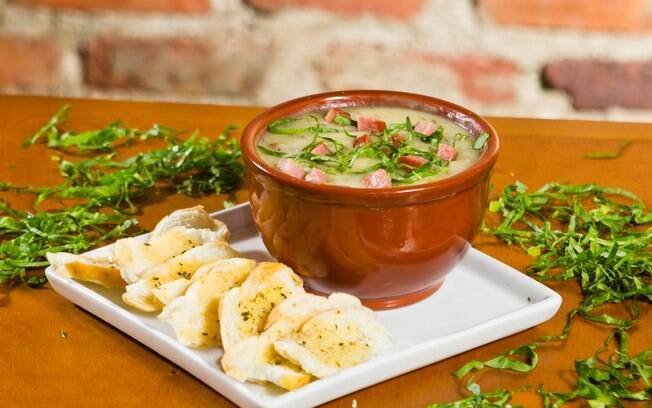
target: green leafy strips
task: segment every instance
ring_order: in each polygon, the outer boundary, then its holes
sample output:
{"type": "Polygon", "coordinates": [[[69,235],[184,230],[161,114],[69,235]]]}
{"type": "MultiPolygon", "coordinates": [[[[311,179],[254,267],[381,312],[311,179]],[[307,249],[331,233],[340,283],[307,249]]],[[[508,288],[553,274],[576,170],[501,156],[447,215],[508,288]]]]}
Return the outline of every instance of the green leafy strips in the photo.
{"type": "MultiPolygon", "coordinates": [[[[490,393],[483,393],[477,392],[470,396],[458,401],[447,403],[437,403],[429,405],[428,408],[510,408],[516,408],[518,407],[510,404],[511,394],[507,389],[499,389],[490,393]]],[[[476,386],[478,384],[472,384],[476,386]]]]}
{"type": "Polygon", "coordinates": [[[34,135],[26,141],[25,146],[36,143],[43,137],[48,137],[50,147],[58,149],[75,149],[79,152],[96,151],[112,151],[134,137],[143,140],[159,137],[167,142],[167,147],[147,151],[123,160],[114,160],[114,153],[73,162],[60,160],[59,171],[65,180],[59,185],[47,187],[16,186],[8,182],[0,182],[0,190],[35,194],[37,198],[35,206],[48,199],[76,199],[75,205],[60,210],[31,212],[17,210],[0,201],[0,283],[24,282],[34,286],[44,283],[46,278],[33,269],[46,266],[45,253],[63,251],[79,253],[109,240],[137,233],[136,220],[132,215],[137,211],[136,199],[144,197],[155,189],[173,191],[191,196],[232,191],[240,184],[244,172],[239,145],[229,136],[235,127],[229,127],[213,141],[199,136],[196,132],[190,133],[156,125],[144,132],[132,128],[120,127],[118,120],[104,128],[82,132],[61,131],[70,109],[66,105],[34,135]]]}
{"type": "Polygon", "coordinates": [[[338,114],[337,114],[333,121],[337,124],[343,126],[351,126],[353,123],[353,121],[349,118],[345,116],[338,114]]]}
{"type": "Polygon", "coordinates": [[[504,369],[516,372],[524,373],[532,370],[538,365],[538,356],[535,351],[539,344],[535,343],[518,347],[489,360],[483,362],[476,360],[471,361],[460,368],[453,375],[458,378],[462,378],[472,371],[488,367],[499,369],[504,369]],[[519,357],[525,359],[523,361],[513,357],[519,357]]]}
{"type": "Polygon", "coordinates": [[[23,147],[26,147],[30,145],[34,144],[40,140],[43,136],[47,136],[49,138],[57,138],[59,131],[59,126],[64,124],[67,119],[70,109],[70,105],[64,105],[56,112],[54,116],[49,119],[36,133],[22,144],[23,147]]]}
{"type": "Polygon", "coordinates": [[[529,193],[523,184],[518,183],[506,187],[498,202],[496,211],[502,215],[502,222],[494,228],[483,226],[484,232],[495,236],[509,244],[517,244],[527,251],[530,247],[538,247],[541,252],[527,270],[541,281],[573,279],[577,281],[585,297],[577,311],[581,317],[598,322],[621,327],[630,327],[636,319],[624,319],[609,315],[592,313],[600,306],[606,303],[619,303],[630,299],[629,315],[634,317],[638,314],[635,300],[645,299],[652,302],[652,251],[652,214],[647,212],[640,198],[625,190],[589,184],[578,185],[548,184],[536,191],[529,193]]]}
{"type": "Polygon", "coordinates": [[[133,199],[144,196],[149,190],[157,186],[173,188],[177,192],[192,196],[197,196],[202,194],[227,192],[236,189],[243,177],[244,169],[240,159],[240,148],[236,141],[229,138],[232,126],[213,141],[199,137],[195,132],[184,140],[177,138],[168,138],[168,147],[147,151],[121,161],[100,157],[75,162],[63,161],[59,164],[59,170],[65,181],[55,187],[17,188],[7,183],[0,185],[0,189],[10,189],[37,194],[37,205],[47,198],[84,198],[93,206],[121,206],[134,207],[133,199]]]}
{"type": "Polygon", "coordinates": [[[483,231],[498,238],[511,245],[518,245],[536,259],[528,268],[528,273],[543,281],[575,280],[581,288],[584,298],[579,306],[569,312],[562,334],[542,337],[531,344],[519,347],[484,362],[471,361],[456,371],[455,376],[460,378],[475,370],[487,367],[524,372],[534,369],[537,360],[536,349],[543,342],[565,340],[569,334],[573,317],[579,316],[587,320],[615,327],[607,342],[614,338],[619,340],[620,348],[606,363],[595,357],[576,361],[577,389],[568,394],[540,390],[546,406],[557,407],[567,401],[582,397],[592,406],[622,406],[622,399],[649,401],[652,397],[650,385],[652,349],[645,350],[636,356],[630,357],[627,345],[627,330],[636,324],[639,314],[638,302],[652,300],[652,213],[647,211],[641,199],[629,191],[592,184],[570,185],[551,183],[531,193],[525,185],[519,182],[505,187],[499,199],[489,203],[489,210],[502,216],[496,227],[482,226],[483,231]],[[609,304],[625,304],[628,317],[598,312],[601,305],[609,304]],[[525,360],[513,359],[514,355],[525,360]]]}
{"type": "Polygon", "coordinates": [[[328,135],[335,133],[342,133],[354,138],[345,127],[350,125],[354,122],[339,114],[333,122],[341,126],[331,127],[322,125],[316,116],[308,116],[309,126],[303,126],[303,120],[299,127],[292,127],[301,119],[285,118],[274,121],[268,125],[268,132],[275,134],[312,134],[312,140],[296,153],[289,153],[273,149],[260,143],[257,146],[260,151],[268,155],[281,158],[289,158],[311,167],[317,167],[329,174],[364,174],[382,168],[386,170],[395,184],[410,184],[434,175],[448,172],[448,162],[439,158],[436,153],[439,144],[443,138],[443,127],[439,126],[433,134],[428,136],[416,132],[408,116],[403,123],[392,123],[383,131],[368,135],[371,142],[348,148],[328,135]],[[427,164],[414,168],[401,163],[400,158],[407,155],[419,156],[427,160],[427,164]],[[318,145],[324,143],[332,153],[327,156],[313,154],[312,150],[318,145]],[[355,166],[360,158],[371,158],[376,160],[375,164],[361,169],[355,166]],[[428,150],[419,149],[408,143],[415,137],[430,145],[428,150]],[[402,131],[407,140],[400,143],[394,137],[402,131]],[[338,123],[337,118],[343,118],[338,123]]]}
{"type": "Polygon", "coordinates": [[[483,149],[485,145],[490,137],[488,133],[483,133],[477,137],[473,144],[473,148],[477,150],[483,149]]]}
{"type": "Polygon", "coordinates": [[[632,142],[631,140],[623,140],[620,145],[617,151],[613,152],[590,152],[583,155],[584,158],[589,159],[615,159],[619,157],[623,154],[626,149],[632,142]]]}
{"type": "Polygon", "coordinates": [[[112,122],[104,128],[78,132],[62,129],[70,111],[70,105],[65,105],[38,131],[30,138],[23,143],[23,148],[38,143],[43,137],[47,137],[47,146],[56,149],[64,149],[76,148],[80,153],[91,152],[107,152],[114,153],[116,147],[130,145],[134,140],[143,141],[156,138],[169,138],[182,132],[168,128],[156,124],[146,131],[123,126],[119,120],[112,122]]]}
{"type": "Polygon", "coordinates": [[[549,408],[557,408],[567,402],[580,398],[586,400],[590,407],[624,407],[623,401],[652,401],[652,349],[645,350],[634,356],[630,355],[628,345],[628,335],[625,330],[617,329],[607,340],[603,349],[607,348],[612,340],[617,343],[617,348],[607,360],[602,360],[599,355],[600,351],[594,357],[575,361],[575,369],[577,377],[577,383],[575,389],[566,393],[550,392],[541,387],[538,392],[544,397],[544,407],[549,408]]]}
{"type": "Polygon", "coordinates": [[[45,283],[45,277],[39,274],[28,275],[27,271],[32,268],[42,268],[48,265],[45,256],[47,252],[59,252],[63,251],[77,253],[87,250],[108,240],[137,233],[137,221],[129,216],[114,210],[97,211],[81,204],[62,210],[35,213],[13,209],[5,201],[0,201],[0,284],[22,282],[35,286],[45,283]]]}

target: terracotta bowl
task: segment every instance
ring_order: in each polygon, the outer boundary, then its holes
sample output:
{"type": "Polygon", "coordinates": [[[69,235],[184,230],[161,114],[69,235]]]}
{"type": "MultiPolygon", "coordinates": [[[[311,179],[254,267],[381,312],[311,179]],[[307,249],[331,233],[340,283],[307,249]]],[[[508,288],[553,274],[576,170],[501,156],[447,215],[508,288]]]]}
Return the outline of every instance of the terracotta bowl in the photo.
{"type": "Polygon", "coordinates": [[[442,284],[445,277],[463,256],[483,217],[487,202],[490,172],[497,158],[499,142],[496,132],[486,120],[465,108],[440,99],[414,94],[389,91],[344,91],[307,96],[286,102],[271,108],[256,117],[244,130],[241,141],[254,220],[271,255],[290,266],[303,277],[308,291],[324,294],[340,291],[355,295],[371,308],[390,308],[413,303],[435,292],[442,284]],[[484,151],[477,162],[464,172],[432,183],[381,189],[365,189],[328,185],[317,185],[289,176],[266,164],[259,154],[256,145],[269,123],[279,118],[326,110],[332,107],[345,108],[355,106],[380,106],[401,107],[433,113],[453,120],[475,137],[486,131],[490,136],[484,151]]]}

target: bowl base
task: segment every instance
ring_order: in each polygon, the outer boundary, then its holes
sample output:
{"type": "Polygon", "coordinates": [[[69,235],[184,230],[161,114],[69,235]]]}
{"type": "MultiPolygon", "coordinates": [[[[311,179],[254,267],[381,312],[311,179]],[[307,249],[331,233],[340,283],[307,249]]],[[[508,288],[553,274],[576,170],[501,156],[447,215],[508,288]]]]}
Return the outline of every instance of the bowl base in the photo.
{"type": "MultiPolygon", "coordinates": [[[[444,281],[444,278],[435,284],[425,289],[415,292],[403,295],[392,297],[368,299],[360,298],[360,299],[364,306],[368,307],[374,310],[383,310],[397,308],[409,305],[417,302],[429,296],[440,289],[444,281]]],[[[306,291],[318,295],[327,296],[330,294],[314,290],[310,287],[309,282],[304,282],[306,291]]]]}

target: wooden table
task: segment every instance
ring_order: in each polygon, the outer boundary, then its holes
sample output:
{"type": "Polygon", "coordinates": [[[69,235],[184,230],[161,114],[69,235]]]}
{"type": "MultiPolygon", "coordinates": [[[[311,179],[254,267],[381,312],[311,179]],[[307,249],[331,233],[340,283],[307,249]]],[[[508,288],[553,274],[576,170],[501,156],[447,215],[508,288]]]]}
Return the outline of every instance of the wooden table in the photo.
{"type": "MultiPolygon", "coordinates": [[[[36,290],[22,286],[0,292],[0,407],[64,406],[68,407],[103,406],[137,407],[230,406],[230,402],[159,355],[58,295],[49,286],[36,290]],[[62,330],[67,333],[66,339],[59,335],[62,330]]],[[[626,188],[638,194],[648,203],[652,203],[652,125],[641,124],[490,118],[501,138],[501,154],[493,175],[494,192],[500,191],[505,184],[519,180],[534,188],[547,182],[563,180],[573,183],[594,182],[626,188]],[[625,137],[634,143],[618,160],[585,160],[581,155],[587,151],[614,150],[625,137]]],[[[147,127],[156,122],[177,128],[198,129],[205,134],[214,135],[229,123],[245,124],[262,108],[79,100],[48,98],[0,96],[0,181],[10,181],[20,185],[52,185],[60,180],[50,151],[40,146],[22,150],[19,143],[35,132],[64,102],[73,106],[69,124],[74,129],[87,129],[102,126],[118,117],[134,127],[147,127]]],[[[361,407],[420,407],[432,402],[449,401],[463,396],[463,389],[450,374],[469,359],[487,359],[500,352],[530,341],[541,335],[559,333],[564,323],[566,313],[580,300],[577,285],[573,282],[551,286],[563,296],[562,308],[552,320],[529,330],[344,397],[329,404],[334,407],[351,407],[353,399],[361,407]]],[[[485,392],[498,387],[515,389],[527,384],[534,385],[533,390],[517,393],[514,401],[531,406],[540,406],[540,400],[534,391],[542,382],[550,390],[565,391],[574,384],[573,360],[593,355],[608,334],[608,329],[577,320],[566,344],[545,346],[540,351],[540,366],[530,374],[515,374],[486,371],[476,377],[485,392]]],[[[143,211],[142,224],[149,229],[164,215],[177,208],[202,202],[209,210],[220,209],[224,194],[201,199],[173,196],[149,200],[143,211]]],[[[479,235],[474,242],[479,249],[521,270],[527,265],[529,258],[518,250],[510,248],[479,235]]],[[[652,307],[647,303],[642,307],[640,324],[632,332],[632,353],[652,345],[652,307]]],[[[3,197],[19,208],[29,208],[31,199],[2,193],[3,197]]],[[[246,201],[246,191],[239,191],[231,199],[246,201]]]]}

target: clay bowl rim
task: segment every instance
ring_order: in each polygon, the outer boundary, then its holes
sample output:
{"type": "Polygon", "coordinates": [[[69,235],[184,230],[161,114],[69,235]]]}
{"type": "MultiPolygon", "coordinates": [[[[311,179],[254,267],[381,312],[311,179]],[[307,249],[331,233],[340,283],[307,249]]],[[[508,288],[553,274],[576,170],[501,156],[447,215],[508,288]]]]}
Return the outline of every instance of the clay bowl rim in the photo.
{"type": "Polygon", "coordinates": [[[464,107],[445,100],[429,96],[405,92],[382,90],[347,90],[314,94],[290,100],[269,108],[255,117],[244,129],[241,138],[243,158],[258,171],[276,180],[279,184],[307,197],[345,203],[353,201],[369,203],[394,205],[403,201],[425,201],[442,198],[467,189],[478,183],[489,172],[496,162],[500,144],[497,132],[489,122],[479,115],[464,107]],[[345,108],[359,106],[403,107],[441,115],[443,111],[446,117],[464,128],[475,138],[483,132],[489,133],[489,138],[478,161],[465,170],[453,176],[427,183],[379,189],[370,189],[324,184],[318,185],[286,174],[264,162],[255,145],[266,129],[268,124],[277,119],[330,109],[332,107],[345,108]]]}

